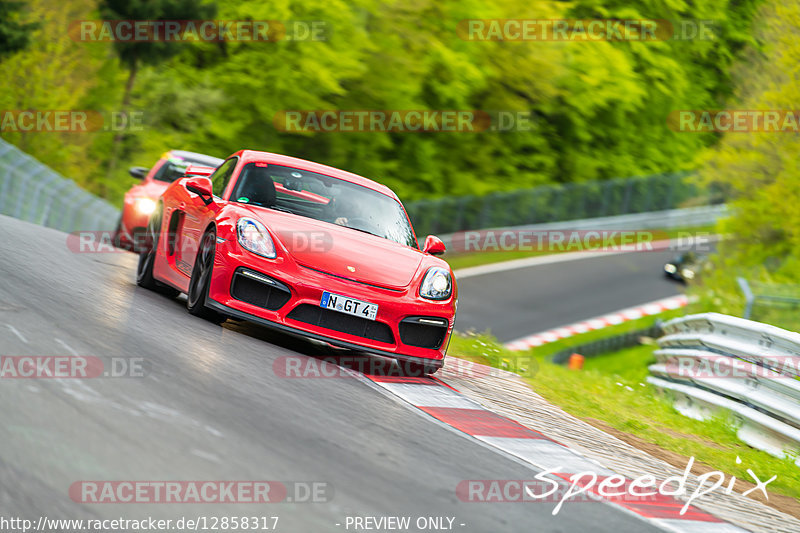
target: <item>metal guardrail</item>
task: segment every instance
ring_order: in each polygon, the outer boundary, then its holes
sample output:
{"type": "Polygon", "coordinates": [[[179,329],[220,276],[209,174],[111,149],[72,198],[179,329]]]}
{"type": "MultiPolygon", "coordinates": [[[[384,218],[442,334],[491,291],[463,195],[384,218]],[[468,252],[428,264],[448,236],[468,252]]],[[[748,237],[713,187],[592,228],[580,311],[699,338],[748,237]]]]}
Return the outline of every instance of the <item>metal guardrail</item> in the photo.
{"type": "Polygon", "coordinates": [[[698,202],[701,197],[705,204],[719,204],[725,201],[723,191],[714,189],[701,189],[691,178],[691,174],[681,172],[647,176],[543,186],[527,189],[493,193],[485,196],[448,197],[407,203],[406,208],[418,235],[445,234],[469,230],[538,224],[668,210],[682,207],[689,199],[698,202]]]}
{"type": "MultiPolygon", "coordinates": [[[[730,212],[726,204],[704,206],[615,216],[611,217],[601,217],[541,224],[506,227],[502,228],[503,231],[520,231],[537,232],[556,231],[627,230],[632,231],[654,229],[663,230],[677,228],[688,228],[714,225],[719,219],[727,217],[730,212]]],[[[454,234],[440,234],[439,236],[448,248],[452,247],[454,240],[454,234]]],[[[415,227],[419,238],[423,239],[426,234],[421,232],[415,227]]],[[[695,246],[707,241],[695,243],[695,246]]]]}
{"type": "Polygon", "coordinates": [[[709,418],[722,411],[732,414],[738,425],[737,434],[743,442],[779,457],[793,457],[800,467],[800,351],[800,334],[757,322],[715,313],[705,313],[673,319],[662,326],[666,335],[657,340],[660,347],[655,353],[658,362],[650,367],[651,374],[647,382],[673,395],[675,408],[685,415],[700,420],[709,418]]]}
{"type": "Polygon", "coordinates": [[[114,230],[119,216],[119,210],[107,202],[82,189],[74,182],[64,177],[4,140],[0,139],[0,214],[9,216],[67,232],[79,230],[114,230]]]}
{"type": "Polygon", "coordinates": [[[774,283],[767,283],[738,277],[737,282],[745,299],[745,306],[743,317],[747,319],[757,320],[786,328],[800,328],[800,318],[797,313],[800,309],[800,284],[774,283]]]}
{"type": "Polygon", "coordinates": [[[612,336],[585,343],[559,351],[550,356],[550,360],[556,364],[566,364],[572,354],[577,353],[587,358],[594,357],[607,353],[621,350],[639,345],[642,337],[659,337],[663,332],[662,327],[662,323],[659,319],[656,323],[649,327],[612,336]]]}

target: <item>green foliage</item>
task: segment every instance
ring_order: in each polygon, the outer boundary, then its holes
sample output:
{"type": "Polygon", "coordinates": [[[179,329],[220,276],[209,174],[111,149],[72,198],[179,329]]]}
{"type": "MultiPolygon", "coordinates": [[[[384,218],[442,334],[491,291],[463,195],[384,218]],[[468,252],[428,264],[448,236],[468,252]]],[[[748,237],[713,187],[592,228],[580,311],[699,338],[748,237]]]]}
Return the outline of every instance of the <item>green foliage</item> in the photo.
{"type": "Polygon", "coordinates": [[[77,42],[64,36],[70,21],[105,17],[115,19],[195,19],[212,15],[188,1],[31,0],[29,10],[43,25],[15,66],[0,65],[0,75],[9,74],[16,101],[3,108],[80,108],[118,112],[125,97],[126,73],[133,61],[140,61],[136,83],[130,83],[130,110],[144,112],[145,128],[114,138],[113,132],[101,131],[82,137],[54,134],[2,134],[62,172],[110,198],[116,200],[132,181],[125,174],[128,165],[149,165],[167,148],[190,149],[223,156],[242,148],[282,152],[341,167],[387,183],[406,201],[438,196],[479,195],[549,184],[668,172],[689,168],[697,152],[715,141],[717,137],[676,133],[666,128],[666,117],[673,109],[715,107],[731,90],[728,68],[747,39],[754,1],[712,0],[694,2],[584,0],[571,3],[512,0],[356,0],[216,0],[218,20],[323,21],[327,39],[317,41],[162,43],[77,42]],[[718,37],[708,41],[620,42],[469,41],[455,32],[459,20],[482,18],[576,18],[580,17],[667,18],[702,18],[717,21],[718,37]],[[277,130],[272,120],[280,110],[472,110],[521,112],[530,118],[530,128],[512,131],[400,133],[287,133],[277,130]],[[35,71],[61,64],[66,73],[38,73],[32,81],[16,73],[22,65],[35,71]],[[34,83],[52,94],[41,100],[28,93],[34,83]],[[108,164],[117,151],[120,164],[108,164]],[[70,17],[56,20],[58,12],[70,17]]]}
{"type": "MultiPolygon", "coordinates": [[[[199,4],[194,0],[100,0],[100,16],[102,20],[117,21],[176,21],[194,19],[201,20],[213,17],[217,9],[213,4],[199,4]]],[[[118,40],[113,43],[113,47],[123,63],[130,69],[134,69],[140,63],[151,65],[157,65],[168,58],[178,53],[181,43],[166,40],[147,42],[118,40]]]]}
{"type": "Polygon", "coordinates": [[[23,3],[18,1],[4,0],[0,0],[0,59],[5,56],[23,49],[28,45],[30,37],[30,32],[36,25],[30,22],[26,23],[20,21],[20,13],[23,3]]]}
{"type": "MultiPolygon", "coordinates": [[[[728,133],[703,159],[702,175],[704,180],[726,189],[734,199],[731,203],[734,215],[720,223],[720,231],[731,236],[720,244],[714,274],[697,290],[702,308],[741,315],[745,300],[735,282],[736,276],[773,283],[800,283],[800,211],[797,207],[800,202],[800,166],[797,156],[800,151],[800,140],[796,134],[769,132],[728,133]]],[[[800,65],[797,60],[800,49],[797,38],[800,25],[800,6],[795,3],[772,2],[762,10],[760,30],[755,36],[760,46],[748,50],[744,60],[733,70],[738,90],[727,107],[736,109],[787,110],[796,109],[800,91],[796,82],[800,65]]]]}

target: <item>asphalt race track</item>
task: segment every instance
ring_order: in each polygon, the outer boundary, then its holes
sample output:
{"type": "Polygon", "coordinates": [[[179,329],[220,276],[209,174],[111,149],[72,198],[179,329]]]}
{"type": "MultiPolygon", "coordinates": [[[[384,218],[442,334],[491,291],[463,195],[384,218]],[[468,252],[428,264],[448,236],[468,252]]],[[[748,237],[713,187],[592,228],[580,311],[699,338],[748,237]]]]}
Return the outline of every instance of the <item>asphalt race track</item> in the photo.
{"type": "Polygon", "coordinates": [[[679,294],[684,286],[663,276],[663,265],[677,254],[673,251],[648,252],[634,252],[614,255],[598,252],[587,259],[553,263],[458,279],[459,299],[456,327],[459,331],[473,330],[480,332],[488,330],[503,343],[529,335],[659,299],[679,294]]]}
{"type": "MultiPolygon", "coordinates": [[[[78,379],[3,379],[0,385],[3,406],[0,424],[0,513],[5,516],[68,518],[126,518],[200,516],[280,516],[277,530],[291,532],[343,531],[347,515],[455,516],[455,530],[481,533],[514,531],[557,532],[585,531],[646,532],[654,527],[607,504],[568,502],[557,516],[552,516],[553,503],[463,503],[455,496],[458,481],[473,479],[533,479],[536,471],[415,411],[359,379],[290,379],[278,376],[271,365],[284,355],[317,356],[330,354],[328,349],[231,320],[221,328],[187,314],[183,300],[170,300],[134,285],[136,256],[129,253],[81,254],[68,250],[64,233],[0,216],[0,338],[2,355],[78,355],[142,359],[145,377],[78,379]],[[68,488],[78,480],[268,480],[327,483],[328,503],[224,504],[81,504],[69,499],[68,488]]],[[[620,257],[609,263],[600,260],[560,267],[548,283],[553,291],[572,269],[598,265],[598,286],[631,259],[620,257]]],[[[645,271],[661,291],[638,299],[670,294],[671,285],[662,285],[657,267],[660,258],[655,254],[632,262],[643,281],[645,271]]],[[[543,318],[557,302],[549,302],[541,308],[542,324],[530,324],[523,332],[558,323],[570,310],[562,305],[547,323],[543,318]]],[[[616,285],[632,298],[643,283],[622,275],[616,285]]],[[[588,280],[560,298],[578,305],[586,287],[596,285],[588,280]]],[[[531,274],[522,271],[493,280],[494,288],[531,274]]],[[[470,304],[477,282],[462,285],[465,312],[470,304]]],[[[601,308],[600,304],[582,304],[589,316],[601,308]]],[[[511,297],[508,314],[522,303],[511,297]]],[[[614,286],[605,286],[605,294],[615,293],[614,286]]]]}

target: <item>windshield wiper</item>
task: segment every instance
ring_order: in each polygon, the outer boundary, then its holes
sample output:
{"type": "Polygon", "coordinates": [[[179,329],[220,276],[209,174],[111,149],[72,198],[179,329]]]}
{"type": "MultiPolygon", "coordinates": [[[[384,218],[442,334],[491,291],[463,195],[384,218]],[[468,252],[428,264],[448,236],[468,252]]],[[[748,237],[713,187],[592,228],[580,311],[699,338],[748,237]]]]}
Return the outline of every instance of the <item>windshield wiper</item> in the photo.
{"type": "Polygon", "coordinates": [[[382,238],[385,238],[375,233],[371,232],[370,231],[354,227],[348,226],[342,226],[344,227],[375,236],[382,238]]]}
{"type": "Polygon", "coordinates": [[[289,213],[292,214],[296,214],[295,212],[287,208],[274,205],[270,205],[272,206],[263,206],[269,209],[271,209],[289,213]]]}

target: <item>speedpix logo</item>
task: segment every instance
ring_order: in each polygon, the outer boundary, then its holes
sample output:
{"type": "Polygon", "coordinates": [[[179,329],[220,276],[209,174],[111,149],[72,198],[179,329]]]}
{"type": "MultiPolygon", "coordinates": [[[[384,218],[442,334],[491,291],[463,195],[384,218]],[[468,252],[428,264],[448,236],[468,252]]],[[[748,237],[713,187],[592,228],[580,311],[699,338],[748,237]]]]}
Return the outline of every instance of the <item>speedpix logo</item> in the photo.
{"type": "MultiPolygon", "coordinates": [[[[651,502],[653,506],[675,502],[675,497],[683,497],[679,515],[684,515],[696,499],[720,489],[731,495],[737,478],[732,475],[729,479],[722,471],[711,471],[698,476],[696,483],[689,481],[695,459],[691,456],[682,474],[668,477],[659,481],[655,476],[647,474],[631,479],[618,474],[603,475],[590,471],[579,472],[574,474],[564,473],[561,466],[546,470],[535,475],[533,480],[463,480],[456,486],[456,496],[463,502],[506,502],[529,503],[556,502],[552,514],[557,515],[567,501],[595,502],[600,499],[617,503],[621,505],[651,502]]],[[[775,480],[777,475],[763,481],[750,469],[746,469],[756,485],[741,494],[745,496],[758,489],[768,501],[767,485],[775,480]]],[[[737,464],[741,464],[741,459],[736,457],[737,464]]]]}

